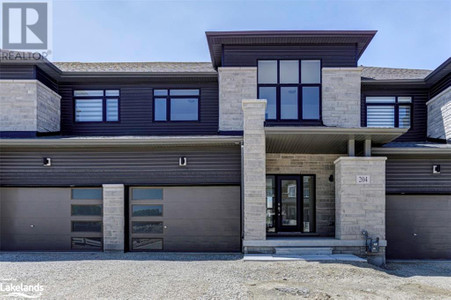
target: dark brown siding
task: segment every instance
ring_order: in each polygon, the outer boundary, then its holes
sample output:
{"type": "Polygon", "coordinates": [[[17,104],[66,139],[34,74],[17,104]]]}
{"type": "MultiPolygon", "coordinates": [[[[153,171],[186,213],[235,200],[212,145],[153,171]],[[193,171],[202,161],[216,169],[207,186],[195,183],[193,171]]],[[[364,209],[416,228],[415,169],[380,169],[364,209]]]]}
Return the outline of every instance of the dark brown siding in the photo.
{"type": "Polygon", "coordinates": [[[216,80],[216,81],[188,83],[183,84],[174,82],[173,84],[167,82],[163,84],[149,83],[149,84],[85,85],[60,84],[59,89],[59,93],[62,97],[61,104],[61,115],[62,119],[61,130],[63,135],[152,135],[204,135],[217,134],[218,130],[218,85],[216,80]],[[199,102],[200,109],[199,122],[152,122],[153,104],[153,88],[186,88],[201,89],[201,94],[199,102]],[[120,89],[121,94],[120,101],[120,122],[91,123],[76,123],[74,119],[74,109],[73,90],[76,89],[120,89]]]}
{"type": "Polygon", "coordinates": [[[430,99],[431,99],[437,95],[450,86],[451,86],[451,73],[450,73],[430,88],[430,99]]]}
{"type": "Polygon", "coordinates": [[[386,212],[387,251],[387,258],[394,259],[451,259],[451,195],[387,195],[386,212]]]}
{"type": "Polygon", "coordinates": [[[429,100],[428,95],[428,90],[423,87],[419,87],[411,86],[407,87],[403,86],[389,86],[385,87],[379,86],[369,86],[363,85],[361,95],[361,124],[364,128],[366,125],[366,116],[365,97],[370,96],[411,96],[413,99],[413,114],[412,125],[409,131],[394,141],[398,142],[419,141],[426,141],[427,121],[427,111],[426,102],[429,100]]]}
{"type": "Polygon", "coordinates": [[[35,71],[35,66],[31,65],[18,65],[2,64],[0,67],[0,79],[34,79],[36,78],[35,71]]]}
{"type": "Polygon", "coordinates": [[[386,164],[386,189],[387,193],[427,193],[431,194],[438,193],[451,193],[451,158],[396,158],[388,157],[386,164]],[[441,167],[441,174],[432,174],[432,166],[438,163],[441,167]]]}
{"type": "Polygon", "coordinates": [[[178,147],[154,149],[142,147],[131,149],[96,149],[80,148],[63,151],[55,149],[36,150],[2,149],[0,164],[0,181],[2,186],[53,186],[86,185],[90,186],[111,183],[120,183],[134,185],[151,185],[160,184],[164,185],[203,184],[240,184],[240,147],[223,146],[219,147],[178,147]],[[52,167],[41,166],[43,157],[52,157],[52,167]],[[179,167],[178,162],[180,156],[186,156],[189,164],[185,167],[179,167]]]}
{"type": "Polygon", "coordinates": [[[342,44],[340,45],[314,45],[292,46],[266,46],[262,45],[256,46],[224,46],[223,61],[223,66],[227,67],[250,66],[257,66],[257,59],[322,59],[322,67],[354,67],[357,65],[356,52],[356,44],[342,44]]]}

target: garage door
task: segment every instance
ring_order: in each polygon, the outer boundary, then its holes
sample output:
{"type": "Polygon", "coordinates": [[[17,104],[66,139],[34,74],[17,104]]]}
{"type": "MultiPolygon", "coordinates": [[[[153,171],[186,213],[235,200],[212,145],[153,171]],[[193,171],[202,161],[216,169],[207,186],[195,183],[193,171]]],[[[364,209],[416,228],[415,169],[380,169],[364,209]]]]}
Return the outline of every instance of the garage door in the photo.
{"type": "Polygon", "coordinates": [[[200,186],[198,187],[131,187],[129,199],[129,228],[130,232],[129,249],[135,251],[240,251],[240,186],[200,186]]]}
{"type": "Polygon", "coordinates": [[[396,259],[451,259],[451,195],[387,195],[386,217],[387,249],[387,258],[396,259]]]}
{"type": "Polygon", "coordinates": [[[48,250],[102,250],[102,188],[0,188],[0,242],[0,249],[5,251],[22,250],[33,250],[37,251],[48,250]]]}

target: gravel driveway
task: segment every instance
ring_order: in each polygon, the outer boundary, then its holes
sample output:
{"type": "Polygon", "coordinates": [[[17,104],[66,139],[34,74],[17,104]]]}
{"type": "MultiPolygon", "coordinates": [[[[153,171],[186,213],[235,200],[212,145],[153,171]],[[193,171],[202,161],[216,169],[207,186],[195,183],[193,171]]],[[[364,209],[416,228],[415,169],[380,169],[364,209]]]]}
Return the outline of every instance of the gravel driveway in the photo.
{"type": "MultiPolygon", "coordinates": [[[[364,299],[410,299],[414,298],[443,299],[451,299],[451,262],[435,263],[392,263],[387,265],[387,269],[380,269],[364,263],[326,263],[297,261],[283,262],[243,262],[240,255],[128,253],[48,253],[44,254],[28,253],[0,253],[0,282],[4,288],[5,284],[43,285],[42,299],[222,299],[268,299],[281,298],[285,299],[298,298],[329,299],[343,298],[364,299]]],[[[5,296],[8,292],[0,291],[0,298],[5,296]]]]}

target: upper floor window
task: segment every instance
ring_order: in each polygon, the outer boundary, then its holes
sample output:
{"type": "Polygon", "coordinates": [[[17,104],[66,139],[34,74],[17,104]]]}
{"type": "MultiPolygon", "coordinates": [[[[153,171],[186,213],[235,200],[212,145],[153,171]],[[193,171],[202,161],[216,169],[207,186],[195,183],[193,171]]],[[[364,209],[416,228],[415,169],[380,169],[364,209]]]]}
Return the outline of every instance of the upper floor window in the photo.
{"type": "Polygon", "coordinates": [[[154,113],[153,117],[154,121],[199,121],[199,101],[200,91],[197,89],[155,89],[153,94],[154,96],[154,113]]]}
{"type": "Polygon", "coordinates": [[[119,90],[74,90],[75,108],[75,122],[119,122],[119,98],[120,94],[119,90]]]}
{"type": "Polygon", "coordinates": [[[258,99],[267,99],[266,120],[285,121],[319,121],[321,117],[320,109],[321,71],[321,64],[320,60],[258,60],[258,99]]]}
{"type": "Polygon", "coordinates": [[[366,97],[366,103],[367,127],[386,127],[409,128],[411,125],[412,97],[397,97],[393,96],[387,97],[366,97]]]}

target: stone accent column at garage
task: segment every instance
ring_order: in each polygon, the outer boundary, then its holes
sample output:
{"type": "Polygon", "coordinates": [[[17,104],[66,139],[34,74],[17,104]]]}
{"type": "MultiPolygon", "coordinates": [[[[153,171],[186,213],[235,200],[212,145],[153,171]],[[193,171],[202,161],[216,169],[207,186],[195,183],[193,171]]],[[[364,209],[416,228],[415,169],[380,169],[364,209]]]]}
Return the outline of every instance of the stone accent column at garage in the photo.
{"type": "Polygon", "coordinates": [[[244,117],[243,130],[244,128],[243,163],[243,180],[244,226],[244,240],[262,240],[266,239],[266,158],[265,137],[264,124],[265,118],[266,100],[242,100],[242,106],[244,117]]]}
{"type": "Polygon", "coordinates": [[[124,228],[125,224],[124,215],[124,184],[103,184],[103,227],[104,247],[104,251],[124,251],[124,228]]]}
{"type": "MultiPolygon", "coordinates": [[[[341,157],[334,161],[335,167],[335,201],[336,215],[335,238],[343,240],[364,240],[361,230],[366,230],[371,238],[375,238],[379,237],[382,245],[386,245],[385,236],[385,165],[386,157],[341,157]]],[[[385,249],[381,246],[381,252],[371,256],[378,259],[374,264],[381,265],[385,263],[385,249]]]]}

